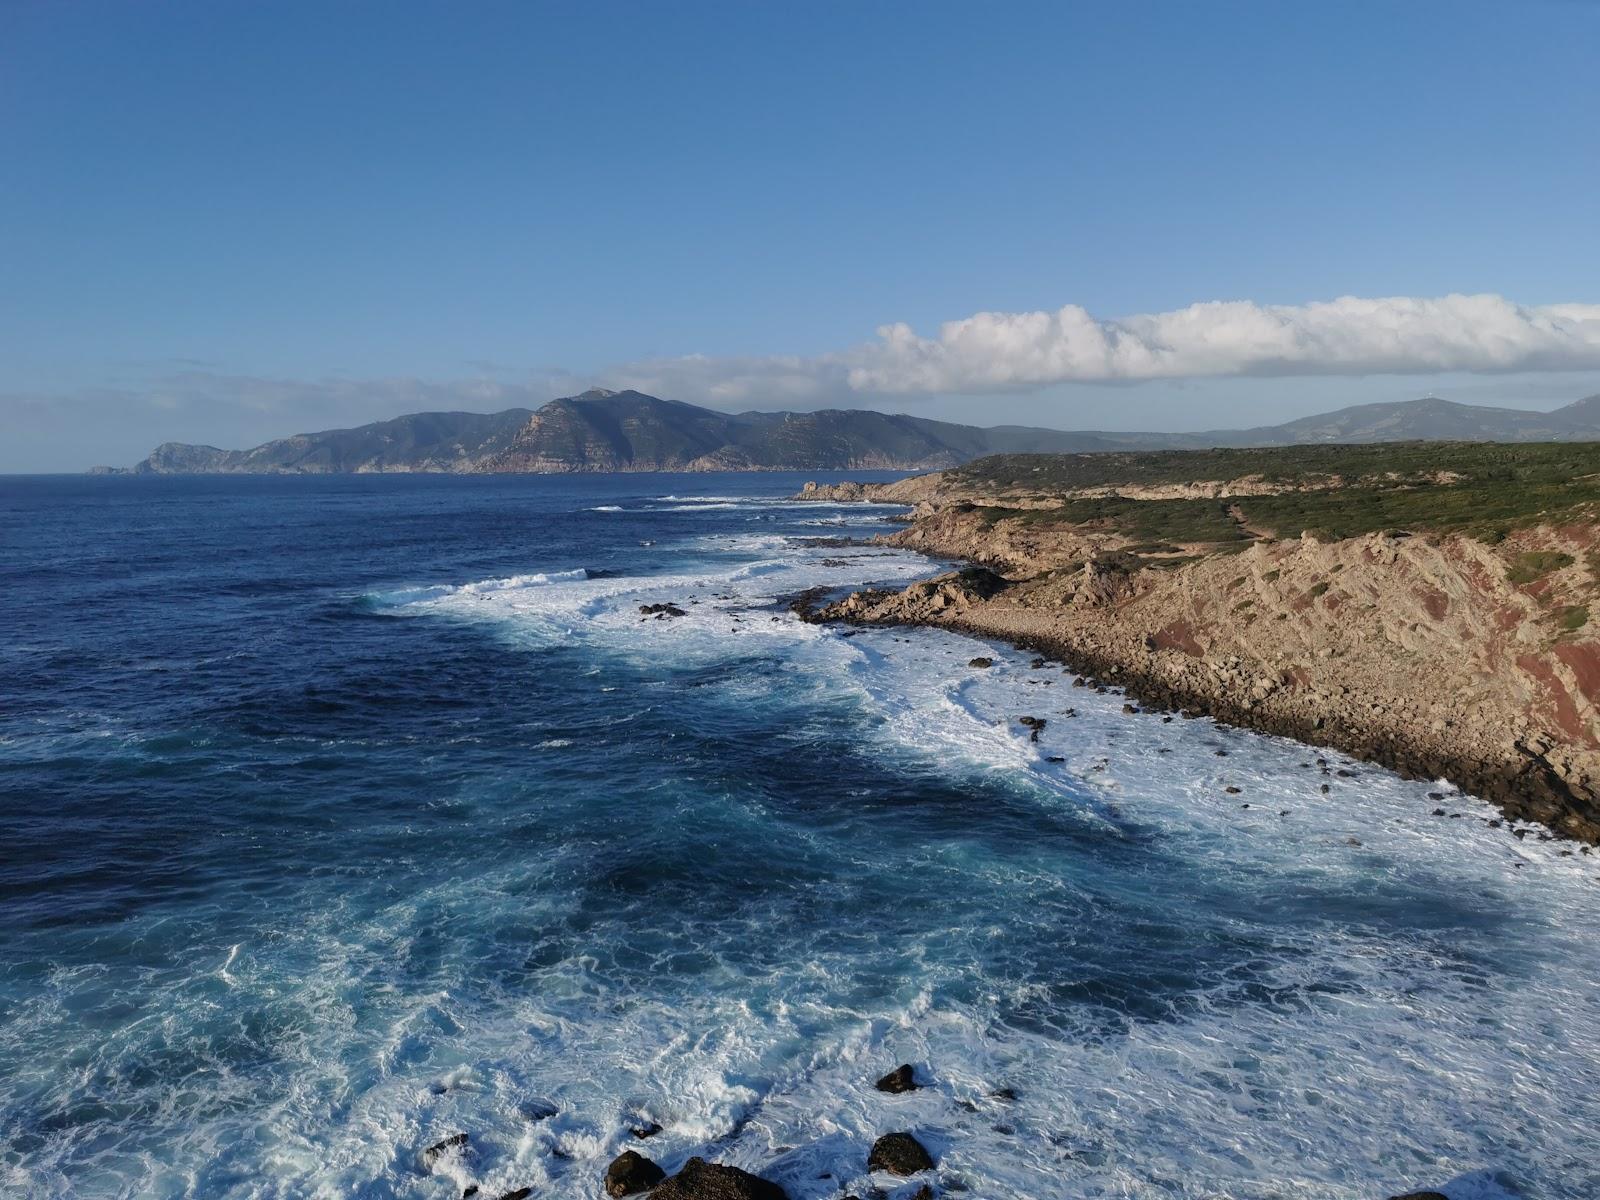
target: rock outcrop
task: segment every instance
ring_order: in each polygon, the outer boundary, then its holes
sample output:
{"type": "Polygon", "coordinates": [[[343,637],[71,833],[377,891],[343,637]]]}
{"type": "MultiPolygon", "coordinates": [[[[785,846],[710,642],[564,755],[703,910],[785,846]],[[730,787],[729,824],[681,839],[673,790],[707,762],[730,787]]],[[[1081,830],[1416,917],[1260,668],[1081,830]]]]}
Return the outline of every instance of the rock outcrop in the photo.
{"type": "Polygon", "coordinates": [[[876,1080],[875,1086],[876,1090],[891,1094],[901,1094],[916,1090],[920,1087],[915,1081],[913,1067],[909,1064],[903,1064],[876,1080]]]}
{"type": "Polygon", "coordinates": [[[426,1172],[430,1172],[441,1159],[451,1155],[465,1154],[469,1147],[470,1137],[468,1133],[463,1132],[452,1135],[426,1148],[420,1156],[421,1168],[426,1172]]]}
{"type": "Polygon", "coordinates": [[[659,1165],[639,1153],[629,1150],[616,1157],[608,1167],[605,1173],[603,1183],[607,1195],[617,1198],[651,1190],[663,1181],[665,1173],[659,1165]]]}
{"type": "Polygon", "coordinates": [[[778,1185],[735,1167],[708,1162],[699,1156],[688,1160],[679,1172],[659,1185],[651,1194],[653,1200],[787,1200],[787,1193],[778,1185]]]}
{"type": "Polygon", "coordinates": [[[894,1132],[878,1138],[871,1148],[868,1163],[868,1171],[882,1171],[901,1176],[908,1176],[934,1167],[933,1159],[924,1146],[910,1132],[894,1132]]]}
{"type": "Polygon", "coordinates": [[[1112,523],[1065,524],[1034,520],[1009,497],[1002,511],[949,481],[948,472],[909,525],[879,541],[984,565],[891,589],[862,591],[822,608],[815,617],[859,624],[930,624],[1002,639],[1046,653],[1161,710],[1204,711],[1228,722],[1341,749],[1417,777],[1444,778],[1569,837],[1600,841],[1600,640],[1587,612],[1600,610],[1600,523],[1528,524],[1494,542],[1459,532],[1378,531],[1340,539],[1274,536],[1265,529],[1225,548],[1141,545],[1112,523]]]}

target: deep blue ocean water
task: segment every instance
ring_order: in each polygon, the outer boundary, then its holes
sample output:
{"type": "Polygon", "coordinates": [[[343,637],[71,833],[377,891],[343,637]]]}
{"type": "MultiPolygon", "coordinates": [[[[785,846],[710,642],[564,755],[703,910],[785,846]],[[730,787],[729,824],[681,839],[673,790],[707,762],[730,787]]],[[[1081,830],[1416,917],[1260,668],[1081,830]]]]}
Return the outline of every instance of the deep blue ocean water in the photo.
{"type": "Polygon", "coordinates": [[[0,478],[0,1194],[35,1197],[453,1197],[531,1186],[539,1197],[592,1197],[609,1158],[636,1146],[670,1169],[697,1153],[767,1173],[800,1200],[916,1189],[864,1171],[873,1136],[913,1129],[937,1156],[936,1191],[975,1197],[1368,1198],[1429,1185],[1457,1200],[1600,1196],[1600,864],[1487,825],[1488,807],[1446,789],[1456,820],[1431,817],[1430,786],[1337,758],[1240,731],[1121,712],[1121,698],[1073,688],[1059,665],[936,631],[845,631],[800,625],[778,599],[803,587],[911,579],[937,566],[907,553],[805,540],[879,532],[888,508],[784,503],[800,476],[0,478]],[[916,1064],[924,1089],[887,1097],[870,1082],[902,1060],[916,1064]],[[422,1149],[463,1130],[472,1148],[422,1170],[422,1149]],[[682,619],[642,619],[640,604],[679,603],[682,619]],[[1015,717],[1049,718],[1037,745],[1015,717]]]}

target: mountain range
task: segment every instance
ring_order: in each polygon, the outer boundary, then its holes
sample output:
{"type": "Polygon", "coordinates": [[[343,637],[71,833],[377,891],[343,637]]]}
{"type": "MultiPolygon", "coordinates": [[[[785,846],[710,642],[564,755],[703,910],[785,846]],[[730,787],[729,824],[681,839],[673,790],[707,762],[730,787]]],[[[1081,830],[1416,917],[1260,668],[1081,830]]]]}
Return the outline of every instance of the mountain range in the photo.
{"type": "Polygon", "coordinates": [[[1464,405],[1436,398],[1354,406],[1277,425],[1193,433],[1063,431],[1017,426],[979,427],[867,410],[726,413],[634,392],[596,389],[531,410],[519,408],[492,414],[449,412],[417,413],[354,428],[296,435],[242,451],[168,442],[132,468],[95,468],[100,473],[147,474],[436,472],[457,473],[902,469],[945,469],[988,454],[1028,452],[1067,453],[1106,450],[1232,447],[1423,440],[1514,442],[1600,440],[1600,394],[1549,412],[1464,405]]]}

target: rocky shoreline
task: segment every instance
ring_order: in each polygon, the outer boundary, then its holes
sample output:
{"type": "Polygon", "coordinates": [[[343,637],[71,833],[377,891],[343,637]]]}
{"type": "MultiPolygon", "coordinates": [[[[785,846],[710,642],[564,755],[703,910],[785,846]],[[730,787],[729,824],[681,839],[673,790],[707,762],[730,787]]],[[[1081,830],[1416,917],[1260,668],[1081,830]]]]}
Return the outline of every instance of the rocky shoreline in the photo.
{"type": "MultiPolygon", "coordinates": [[[[602,1192],[613,1200],[645,1195],[655,1200],[789,1200],[789,1193],[776,1182],[740,1168],[691,1155],[672,1175],[640,1151],[627,1149],[614,1157],[599,1180],[602,1192]]],[[[902,1200],[935,1200],[940,1194],[965,1194],[968,1184],[955,1178],[939,1179],[939,1162],[913,1130],[895,1130],[876,1137],[865,1157],[864,1169],[872,1185],[864,1190],[871,1200],[884,1200],[889,1194],[882,1185],[905,1187],[895,1194],[902,1200]]],[[[424,1175],[438,1174],[447,1162],[467,1160],[473,1153],[471,1135],[459,1131],[422,1151],[418,1165],[424,1175]]],[[[879,1078],[873,1086],[877,1092],[891,1096],[920,1090],[927,1082],[911,1064],[905,1062],[879,1078]]],[[[1417,1191],[1391,1196],[1388,1200],[1450,1200],[1438,1191],[1417,1191]]],[[[1004,1105],[1017,1101],[1016,1090],[1003,1086],[988,1093],[990,1101],[1004,1105]]],[[[495,1200],[530,1200],[534,1192],[530,1186],[499,1193],[495,1200]]],[[[631,1137],[643,1141],[663,1132],[660,1124],[630,1129],[631,1137]]],[[[488,1200],[478,1185],[465,1186],[461,1200],[488,1200]]],[[[547,1119],[557,1111],[553,1108],[529,1115],[531,1120],[547,1119]]],[[[862,1200],[858,1195],[840,1189],[840,1200],[862,1200]]],[[[819,1180],[832,1181],[832,1175],[822,1175],[819,1180]]]]}
{"type": "Polygon", "coordinates": [[[1240,552],[1154,565],[1127,553],[1114,539],[1076,531],[1051,541],[1013,516],[998,521],[968,494],[941,493],[938,476],[921,476],[886,487],[806,490],[803,497],[913,504],[910,525],[875,540],[975,565],[897,590],[867,590],[827,604],[815,596],[796,608],[808,621],[872,625],[935,626],[1004,642],[1058,661],[1097,686],[1120,689],[1148,711],[1199,716],[1341,752],[1417,779],[1443,779],[1500,807],[1510,834],[1600,843],[1600,745],[1594,705],[1600,694],[1600,648],[1593,640],[1547,634],[1550,589],[1566,584],[1555,571],[1526,586],[1507,581],[1503,563],[1538,555],[1569,565],[1594,552],[1594,530],[1531,528],[1506,547],[1487,547],[1459,537],[1423,538],[1397,532],[1336,541],[1264,538],[1240,552]],[[1511,830],[1518,820],[1543,828],[1511,830]]]}
{"type": "MultiPolygon", "coordinates": [[[[1085,685],[1104,691],[1114,690],[1137,702],[1138,708],[1131,714],[1176,715],[1186,718],[1208,717],[1227,725],[1291,739],[1311,747],[1329,749],[1390,769],[1407,779],[1446,780],[1460,789],[1493,802],[1510,821],[1523,821],[1561,831],[1584,843],[1600,842],[1600,827],[1588,813],[1571,811],[1565,787],[1531,747],[1526,764],[1476,762],[1408,740],[1402,731],[1378,729],[1359,731],[1327,723],[1321,716],[1272,710],[1234,699],[1227,690],[1177,683],[1160,673],[1129,664],[1122,655],[1078,644],[1064,636],[1016,631],[983,620],[981,616],[932,620],[851,612],[848,602],[797,611],[806,622],[909,627],[936,626],[983,639],[997,640],[1062,664],[1085,685]]],[[[1554,835],[1541,828],[1535,836],[1549,841],[1554,835]]],[[[1443,793],[1429,793],[1435,799],[1445,799],[1443,793]]]]}

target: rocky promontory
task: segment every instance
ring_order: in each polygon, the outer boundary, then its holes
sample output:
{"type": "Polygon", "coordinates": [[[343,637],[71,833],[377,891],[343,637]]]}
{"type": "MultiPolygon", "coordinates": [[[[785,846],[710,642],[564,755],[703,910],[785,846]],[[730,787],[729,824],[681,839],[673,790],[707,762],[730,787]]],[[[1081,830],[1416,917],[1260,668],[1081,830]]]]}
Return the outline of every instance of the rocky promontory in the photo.
{"type": "Polygon", "coordinates": [[[855,623],[937,625],[1030,647],[1125,689],[1148,706],[1191,711],[1351,753],[1416,777],[1444,778],[1568,837],[1600,841],[1600,645],[1589,609],[1600,612],[1600,449],[1584,447],[1324,447],[1301,450],[1117,456],[1009,456],[889,485],[857,485],[827,498],[911,504],[911,521],[884,542],[976,565],[897,590],[858,592],[812,615],[855,623]]]}

